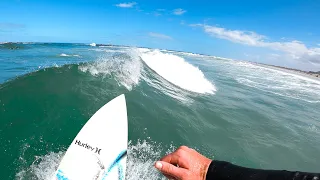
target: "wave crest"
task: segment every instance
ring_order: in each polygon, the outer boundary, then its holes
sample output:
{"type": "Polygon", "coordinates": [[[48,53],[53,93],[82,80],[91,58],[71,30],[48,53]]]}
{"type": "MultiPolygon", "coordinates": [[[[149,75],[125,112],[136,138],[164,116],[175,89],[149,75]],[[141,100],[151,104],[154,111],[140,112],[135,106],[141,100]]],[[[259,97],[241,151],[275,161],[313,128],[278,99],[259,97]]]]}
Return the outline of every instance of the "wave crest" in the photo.
{"type": "Polygon", "coordinates": [[[182,102],[193,102],[192,98],[196,93],[201,94],[214,94],[216,90],[215,86],[206,78],[201,70],[186,61],[181,57],[173,54],[160,52],[159,50],[152,50],[145,48],[126,48],[128,49],[123,49],[119,52],[115,53],[113,49],[111,53],[107,51],[96,61],[79,66],[79,70],[90,73],[91,75],[96,76],[102,75],[103,76],[110,75],[121,85],[131,91],[134,86],[138,85],[141,79],[148,83],[148,84],[161,92],[182,102]]]}
{"type": "Polygon", "coordinates": [[[139,51],[141,59],[154,71],[159,75],[168,81],[177,86],[181,88],[189,91],[198,93],[202,94],[206,93],[213,94],[216,90],[215,86],[205,77],[202,71],[198,68],[186,62],[184,58],[171,54],[163,53],[158,50],[149,50],[144,48],[140,48],[139,51]]]}
{"type": "Polygon", "coordinates": [[[118,54],[120,55],[112,56],[113,57],[107,56],[101,56],[97,61],[79,66],[79,70],[80,70],[84,72],[89,72],[91,75],[96,76],[101,75],[103,76],[110,75],[114,76],[115,80],[120,84],[127,88],[128,90],[132,90],[133,87],[139,83],[141,74],[141,70],[142,66],[140,61],[138,57],[132,56],[130,56],[126,54],[118,54]]]}

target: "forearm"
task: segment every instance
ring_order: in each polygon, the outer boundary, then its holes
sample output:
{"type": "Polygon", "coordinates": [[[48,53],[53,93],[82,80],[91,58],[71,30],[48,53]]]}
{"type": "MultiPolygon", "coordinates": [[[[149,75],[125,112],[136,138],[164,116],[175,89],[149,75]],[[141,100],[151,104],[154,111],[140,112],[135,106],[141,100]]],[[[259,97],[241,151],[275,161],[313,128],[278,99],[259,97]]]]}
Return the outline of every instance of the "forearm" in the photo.
{"type": "Polygon", "coordinates": [[[313,173],[297,172],[284,171],[272,170],[264,170],[254,169],[237,166],[227,162],[221,161],[212,161],[208,169],[206,177],[207,180],[320,180],[320,174],[313,173]]]}

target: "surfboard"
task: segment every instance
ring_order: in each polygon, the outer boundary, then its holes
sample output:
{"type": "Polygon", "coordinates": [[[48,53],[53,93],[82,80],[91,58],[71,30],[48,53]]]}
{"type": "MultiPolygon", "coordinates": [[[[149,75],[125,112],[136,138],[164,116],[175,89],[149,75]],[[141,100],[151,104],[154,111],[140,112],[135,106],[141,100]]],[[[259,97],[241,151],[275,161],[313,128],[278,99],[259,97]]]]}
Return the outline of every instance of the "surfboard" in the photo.
{"type": "Polygon", "coordinates": [[[61,161],[53,179],[58,180],[125,180],[128,133],[128,129],[126,103],[124,95],[120,95],[105,105],[96,112],[83,127],[77,135],[67,150],[67,151],[61,161]]]}

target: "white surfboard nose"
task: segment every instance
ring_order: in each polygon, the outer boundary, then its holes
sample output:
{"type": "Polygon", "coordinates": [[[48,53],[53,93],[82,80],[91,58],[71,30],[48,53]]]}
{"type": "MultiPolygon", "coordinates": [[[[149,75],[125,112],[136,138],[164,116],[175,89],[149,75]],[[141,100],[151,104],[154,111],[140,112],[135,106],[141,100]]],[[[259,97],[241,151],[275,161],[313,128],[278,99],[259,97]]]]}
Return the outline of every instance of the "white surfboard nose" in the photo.
{"type": "Polygon", "coordinates": [[[95,113],[84,126],[70,145],[58,168],[55,178],[60,179],[72,179],[76,180],[87,179],[124,179],[126,167],[126,154],[123,153],[127,151],[128,133],[127,113],[125,96],[122,94],[106,104],[95,113]]]}

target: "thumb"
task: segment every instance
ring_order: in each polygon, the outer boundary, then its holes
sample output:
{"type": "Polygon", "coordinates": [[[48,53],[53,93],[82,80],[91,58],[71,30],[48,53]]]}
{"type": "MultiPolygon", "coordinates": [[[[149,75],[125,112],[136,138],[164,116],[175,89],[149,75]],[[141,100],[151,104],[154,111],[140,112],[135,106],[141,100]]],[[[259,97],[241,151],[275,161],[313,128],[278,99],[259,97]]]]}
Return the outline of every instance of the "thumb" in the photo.
{"type": "Polygon", "coordinates": [[[187,171],[186,169],[177,167],[169,163],[162,161],[157,161],[155,165],[156,168],[164,174],[169,176],[174,177],[178,179],[182,179],[182,177],[186,176],[187,171]]]}

